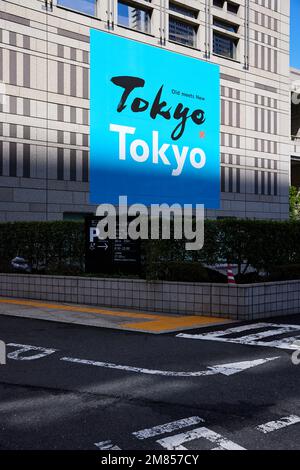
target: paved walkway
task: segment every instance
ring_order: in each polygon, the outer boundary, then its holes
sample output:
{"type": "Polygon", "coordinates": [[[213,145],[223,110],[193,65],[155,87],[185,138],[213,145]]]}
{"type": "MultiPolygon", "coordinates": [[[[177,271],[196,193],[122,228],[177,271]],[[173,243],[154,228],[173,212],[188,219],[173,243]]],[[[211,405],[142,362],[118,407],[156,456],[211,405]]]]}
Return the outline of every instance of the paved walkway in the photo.
{"type": "Polygon", "coordinates": [[[202,316],[173,315],[144,312],[140,311],[93,307],[82,305],[76,305],[60,303],[53,303],[31,300],[4,298],[0,298],[0,315],[7,315],[61,322],[108,328],[159,334],[163,333],[186,330],[201,327],[227,323],[229,320],[214,317],[202,316]]]}

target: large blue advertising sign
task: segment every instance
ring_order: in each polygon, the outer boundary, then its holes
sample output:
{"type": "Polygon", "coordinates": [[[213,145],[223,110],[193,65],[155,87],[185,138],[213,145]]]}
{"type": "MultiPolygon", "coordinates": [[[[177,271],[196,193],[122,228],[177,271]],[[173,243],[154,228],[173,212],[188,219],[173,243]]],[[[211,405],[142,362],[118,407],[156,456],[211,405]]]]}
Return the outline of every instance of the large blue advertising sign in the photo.
{"type": "Polygon", "coordinates": [[[128,203],[159,204],[203,204],[208,208],[218,208],[220,195],[220,164],[219,160],[220,114],[220,79],[218,66],[107,33],[91,30],[91,111],[90,116],[91,144],[90,177],[92,203],[108,203],[117,204],[120,195],[128,196],[128,203]]]}

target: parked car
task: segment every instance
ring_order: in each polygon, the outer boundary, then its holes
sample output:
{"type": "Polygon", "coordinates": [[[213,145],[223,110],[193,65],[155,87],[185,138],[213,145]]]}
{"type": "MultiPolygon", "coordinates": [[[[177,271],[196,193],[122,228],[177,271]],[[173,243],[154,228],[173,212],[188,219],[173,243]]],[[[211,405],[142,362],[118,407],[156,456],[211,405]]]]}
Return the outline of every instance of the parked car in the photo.
{"type": "Polygon", "coordinates": [[[11,260],[11,265],[13,269],[19,272],[23,272],[30,273],[32,272],[32,268],[30,265],[24,258],[18,256],[11,260]]]}

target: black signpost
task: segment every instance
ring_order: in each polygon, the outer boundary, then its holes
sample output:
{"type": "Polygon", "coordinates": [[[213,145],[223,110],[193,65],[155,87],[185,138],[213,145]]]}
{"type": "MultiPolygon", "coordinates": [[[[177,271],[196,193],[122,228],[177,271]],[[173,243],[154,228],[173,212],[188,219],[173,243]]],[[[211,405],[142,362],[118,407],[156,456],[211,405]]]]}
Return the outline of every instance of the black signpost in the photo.
{"type": "MultiPolygon", "coordinates": [[[[140,274],[141,270],[141,251],[140,240],[123,239],[119,239],[119,226],[118,222],[116,232],[117,237],[115,240],[109,239],[103,240],[98,238],[96,231],[98,223],[103,217],[94,216],[90,216],[85,218],[85,238],[86,242],[85,255],[85,272],[95,274],[115,274],[119,273],[124,274],[140,274]]],[[[130,217],[127,222],[130,223],[130,217]]]]}

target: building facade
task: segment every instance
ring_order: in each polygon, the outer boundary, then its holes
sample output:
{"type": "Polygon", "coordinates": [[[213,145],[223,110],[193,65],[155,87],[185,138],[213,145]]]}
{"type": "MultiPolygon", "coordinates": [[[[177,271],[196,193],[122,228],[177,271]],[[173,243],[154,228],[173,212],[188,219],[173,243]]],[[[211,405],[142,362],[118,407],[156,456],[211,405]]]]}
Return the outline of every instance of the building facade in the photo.
{"type": "MultiPolygon", "coordinates": [[[[284,0],[54,0],[0,0],[0,221],[70,219],[95,210],[89,203],[89,75],[90,27],[220,65],[221,72],[221,163],[221,210],[206,212],[209,217],[235,217],[284,219],[288,217],[288,196],[290,180],[291,144],[291,125],[289,50],[289,1],[284,0]]],[[[126,60],[120,50],[120,61],[126,60]]]]}
{"type": "Polygon", "coordinates": [[[292,94],[291,105],[291,146],[291,185],[294,186],[300,190],[300,70],[295,69],[291,69],[290,75],[291,79],[291,90],[292,94]]]}

